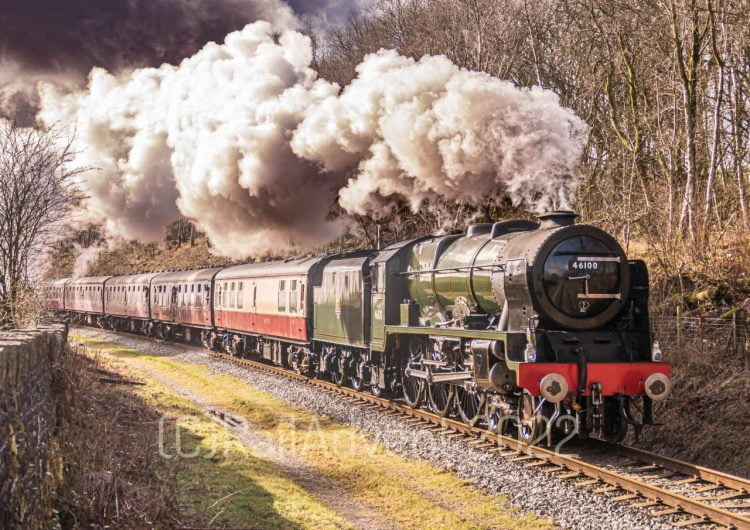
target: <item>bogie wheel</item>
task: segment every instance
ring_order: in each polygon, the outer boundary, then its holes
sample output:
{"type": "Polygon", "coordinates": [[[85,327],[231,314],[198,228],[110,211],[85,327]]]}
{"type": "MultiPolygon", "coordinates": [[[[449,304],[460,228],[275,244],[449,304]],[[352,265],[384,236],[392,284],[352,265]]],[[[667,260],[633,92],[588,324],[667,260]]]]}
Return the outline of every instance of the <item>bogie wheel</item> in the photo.
{"type": "Polygon", "coordinates": [[[544,427],[542,417],[540,412],[537,408],[539,404],[539,399],[534,397],[525,391],[519,400],[517,424],[518,440],[527,445],[531,444],[538,440],[544,427]]]}
{"type": "Polygon", "coordinates": [[[363,380],[359,377],[357,376],[353,376],[350,381],[352,388],[357,391],[361,391],[363,389],[364,383],[363,385],[363,380]]]}
{"type": "Polygon", "coordinates": [[[470,426],[475,426],[484,415],[485,403],[486,397],[484,393],[478,392],[472,392],[461,386],[455,386],[455,398],[460,417],[463,422],[470,426]]]}
{"type": "Polygon", "coordinates": [[[508,426],[508,420],[509,416],[504,416],[499,409],[493,409],[488,414],[488,428],[492,433],[497,434],[503,435],[507,434],[508,426]]]}
{"type": "Polygon", "coordinates": [[[454,386],[447,383],[432,383],[427,386],[429,404],[432,412],[442,417],[446,417],[449,413],[452,407],[454,398],[454,386]]]}
{"type": "Polygon", "coordinates": [[[386,388],[382,388],[376,385],[372,385],[370,389],[372,394],[376,397],[386,397],[388,396],[390,391],[386,388]]]}
{"type": "Polygon", "coordinates": [[[345,385],[347,378],[344,372],[343,367],[340,363],[337,363],[337,369],[330,373],[331,379],[337,386],[341,387],[345,385]]]}
{"type": "MultiPolygon", "coordinates": [[[[425,392],[425,380],[414,376],[407,376],[404,372],[402,381],[403,395],[405,401],[411,408],[418,408],[421,404],[423,400],[425,392]]],[[[425,343],[417,339],[412,339],[409,350],[409,357],[407,367],[414,370],[423,370],[422,360],[425,350],[425,343]]]]}

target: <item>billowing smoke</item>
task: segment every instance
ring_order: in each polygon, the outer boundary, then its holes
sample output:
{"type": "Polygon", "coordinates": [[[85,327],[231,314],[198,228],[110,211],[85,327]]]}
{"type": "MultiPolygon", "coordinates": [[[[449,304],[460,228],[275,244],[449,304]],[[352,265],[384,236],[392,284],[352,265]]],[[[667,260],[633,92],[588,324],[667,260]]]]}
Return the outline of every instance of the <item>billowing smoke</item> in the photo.
{"type": "Polygon", "coordinates": [[[109,245],[106,243],[100,243],[87,247],[85,247],[78,244],[74,245],[74,249],[76,257],[73,267],[72,278],[80,278],[86,276],[91,266],[95,263],[101,252],[108,249],[109,245]]]}
{"type": "Polygon", "coordinates": [[[357,69],[357,77],[345,90],[318,77],[311,68],[312,54],[309,38],[290,29],[277,38],[272,24],[258,22],[227,36],[224,45],[210,44],[178,65],[142,69],[120,76],[95,68],[85,92],[66,95],[49,86],[43,96],[42,120],[75,126],[80,153],[78,163],[100,168],[87,174],[83,185],[90,195],[84,204],[89,221],[105,222],[109,235],[156,240],[167,223],[180,213],[196,222],[221,254],[239,257],[310,248],[328,242],[340,234],[346,219],[328,220],[329,211],[336,201],[349,213],[385,213],[397,200],[406,198],[416,211],[426,199],[439,198],[476,202],[502,196],[540,209],[554,200],[559,206],[575,187],[574,166],[581,153],[587,127],[548,90],[520,88],[485,74],[462,70],[443,57],[425,57],[418,62],[387,50],[366,57],[357,69]]]}
{"type": "Polygon", "coordinates": [[[193,54],[210,41],[222,41],[229,32],[240,29],[253,20],[267,20],[282,28],[296,27],[297,19],[291,8],[281,0],[106,0],[3,0],[0,4],[0,116],[11,117],[23,125],[31,125],[38,103],[36,84],[41,79],[69,88],[80,88],[92,67],[99,66],[117,72],[136,67],[157,66],[163,63],[175,63],[193,54]]]}
{"type": "Polygon", "coordinates": [[[485,202],[488,197],[509,196],[516,204],[524,202],[538,210],[547,208],[553,203],[564,207],[576,184],[573,174],[575,164],[580,157],[587,127],[572,111],[561,106],[555,93],[539,88],[523,89],[485,74],[462,70],[444,57],[425,57],[416,62],[390,50],[367,56],[357,68],[357,76],[340,96],[329,96],[308,112],[292,139],[293,152],[304,158],[317,161],[328,171],[355,169],[353,176],[339,193],[339,203],[349,212],[362,214],[387,208],[396,196],[408,198],[414,211],[418,210],[424,200],[436,197],[460,200],[475,204],[485,202]]]}

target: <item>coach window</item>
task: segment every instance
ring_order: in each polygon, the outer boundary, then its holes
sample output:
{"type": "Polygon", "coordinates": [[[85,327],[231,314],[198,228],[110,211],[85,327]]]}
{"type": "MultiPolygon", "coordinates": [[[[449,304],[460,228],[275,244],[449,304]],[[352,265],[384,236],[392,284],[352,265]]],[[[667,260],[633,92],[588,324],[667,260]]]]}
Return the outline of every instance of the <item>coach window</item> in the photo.
{"type": "Polygon", "coordinates": [[[290,283],[289,309],[290,313],[297,313],[298,303],[297,280],[291,280],[290,283]]]}
{"type": "Polygon", "coordinates": [[[286,295],[287,297],[286,288],[286,284],[285,280],[279,280],[278,297],[278,312],[286,312],[286,295]]]}
{"type": "Polygon", "coordinates": [[[243,287],[243,282],[239,282],[238,284],[237,301],[237,308],[242,310],[243,306],[243,301],[244,296],[243,287]]]}
{"type": "Polygon", "coordinates": [[[237,294],[235,289],[236,287],[235,282],[231,282],[230,291],[230,307],[232,308],[236,308],[236,304],[237,294]]]}

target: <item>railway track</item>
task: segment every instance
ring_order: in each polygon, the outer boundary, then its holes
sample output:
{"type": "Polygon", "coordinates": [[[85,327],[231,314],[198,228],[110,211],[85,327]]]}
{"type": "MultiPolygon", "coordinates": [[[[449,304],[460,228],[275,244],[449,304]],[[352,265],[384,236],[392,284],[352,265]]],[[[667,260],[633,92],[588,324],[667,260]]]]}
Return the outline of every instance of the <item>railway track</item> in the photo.
{"type": "Polygon", "coordinates": [[[288,370],[261,362],[209,351],[211,357],[320,387],[324,391],[393,415],[404,417],[416,427],[428,429],[451,438],[462,439],[476,448],[496,453],[564,480],[571,480],[579,487],[594,487],[594,492],[608,495],[613,502],[623,502],[632,507],[648,510],[651,515],[658,517],[674,516],[673,526],[695,528],[708,525],[750,530],[750,480],[691,464],[625,445],[612,445],[592,440],[585,444],[588,454],[584,457],[573,456],[537,446],[527,446],[510,437],[494,434],[480,427],[472,427],[454,419],[441,417],[423,409],[415,409],[403,404],[319,379],[312,379],[288,370]],[[597,460],[606,462],[597,464],[590,460],[597,460]]]}
{"type": "MultiPolygon", "coordinates": [[[[401,417],[416,427],[427,429],[450,438],[463,440],[477,449],[493,452],[561,480],[572,481],[575,486],[590,488],[596,493],[606,495],[614,502],[622,502],[634,508],[645,509],[654,517],[671,517],[673,526],[694,528],[712,526],[750,530],[750,480],[625,445],[613,445],[593,440],[575,448],[587,451],[585,455],[575,455],[558,452],[542,447],[525,445],[513,438],[493,433],[481,427],[471,426],[454,419],[442,417],[423,409],[413,408],[401,403],[319,379],[313,379],[289,370],[262,362],[208,351],[201,347],[182,344],[209,354],[214,358],[278,376],[319,387],[322,391],[339,396],[346,400],[401,417]]],[[[162,342],[158,339],[135,335],[142,339],[154,342],[162,342]]]]}

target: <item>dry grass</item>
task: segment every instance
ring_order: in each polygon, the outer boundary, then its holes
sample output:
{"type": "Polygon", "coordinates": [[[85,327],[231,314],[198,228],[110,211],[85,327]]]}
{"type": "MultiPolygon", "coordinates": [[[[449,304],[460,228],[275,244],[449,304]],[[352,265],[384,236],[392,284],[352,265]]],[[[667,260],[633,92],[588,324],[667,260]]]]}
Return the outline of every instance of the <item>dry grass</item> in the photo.
{"type": "Polygon", "coordinates": [[[750,368],[744,355],[721,349],[701,348],[698,341],[684,343],[680,351],[672,351],[665,359],[671,363],[673,390],[666,402],[655,405],[655,414],[660,426],[646,428],[640,446],[680,459],[750,478],[750,460],[745,449],[750,439],[750,422],[747,417],[750,392],[750,368]]]}
{"type": "Polygon", "coordinates": [[[306,411],[291,407],[267,393],[253,388],[237,378],[213,374],[204,366],[186,364],[167,358],[146,356],[118,345],[94,342],[95,348],[157,373],[174,384],[208,400],[218,408],[231,411],[248,419],[254,426],[265,431],[296,457],[346,490],[353,499],[389,517],[398,528],[548,528],[552,523],[517,513],[499,498],[488,495],[452,474],[420,461],[409,461],[386,451],[382,447],[354,429],[315,416],[306,411]]]}
{"type": "Polygon", "coordinates": [[[58,474],[62,481],[56,495],[56,508],[62,528],[115,525],[142,528],[154,526],[171,527],[182,522],[177,508],[173,477],[175,470],[159,457],[154,437],[149,436],[159,419],[159,414],[126,386],[102,382],[99,378],[112,379],[103,375],[103,367],[99,360],[70,354],[56,371],[58,422],[57,440],[59,445],[58,474]]]}
{"type": "Polygon", "coordinates": [[[218,528],[348,528],[346,521],[322,504],[279,471],[255,456],[226,430],[211,420],[197,407],[152,379],[142,377],[124,364],[107,356],[96,360],[97,366],[120,375],[113,376],[143,381],[143,386],[115,386],[109,391],[95,388],[96,400],[102,406],[87,410],[86,419],[90,425],[81,429],[73,441],[74,448],[65,451],[67,490],[61,496],[61,507],[66,510],[63,527],[102,526],[109,524],[119,527],[157,527],[196,526],[218,528]],[[121,412],[123,403],[136,403],[137,418],[121,412]],[[112,428],[113,422],[131,429],[112,428]]]}
{"type": "Polygon", "coordinates": [[[651,283],[651,300],[652,312],[662,314],[674,314],[676,306],[680,306],[684,314],[692,314],[696,316],[719,316],[732,309],[738,309],[750,316],[750,234],[743,232],[714,235],[710,241],[703,244],[692,243],[688,241],[633,241],[630,245],[628,256],[645,260],[649,267],[651,283]]]}

